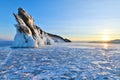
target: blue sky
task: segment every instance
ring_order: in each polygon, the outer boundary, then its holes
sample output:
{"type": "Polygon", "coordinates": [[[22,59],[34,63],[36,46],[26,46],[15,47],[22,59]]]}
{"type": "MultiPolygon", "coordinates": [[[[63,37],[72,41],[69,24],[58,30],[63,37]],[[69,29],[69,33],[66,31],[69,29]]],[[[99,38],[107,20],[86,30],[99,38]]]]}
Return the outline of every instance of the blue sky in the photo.
{"type": "Polygon", "coordinates": [[[69,39],[78,41],[79,40],[83,41],[84,40],[101,40],[104,35],[109,36],[110,39],[115,39],[120,38],[120,0],[10,0],[1,0],[0,3],[0,38],[4,39],[8,39],[13,40],[16,30],[14,26],[14,24],[17,24],[13,15],[12,16],[13,12],[16,13],[17,13],[17,9],[20,7],[24,8],[26,11],[34,17],[36,25],[40,26],[42,29],[48,32],[60,35],[69,39]]]}

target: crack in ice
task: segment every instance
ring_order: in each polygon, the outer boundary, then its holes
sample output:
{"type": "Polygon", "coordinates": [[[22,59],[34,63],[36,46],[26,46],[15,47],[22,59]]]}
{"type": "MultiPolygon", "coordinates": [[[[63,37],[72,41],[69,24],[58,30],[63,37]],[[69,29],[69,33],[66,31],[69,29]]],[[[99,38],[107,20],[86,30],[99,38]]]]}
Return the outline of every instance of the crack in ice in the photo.
{"type": "Polygon", "coordinates": [[[6,65],[6,63],[10,56],[12,52],[12,51],[9,47],[9,53],[8,53],[6,58],[5,59],[4,61],[3,59],[3,63],[2,61],[0,65],[3,66],[5,63],[6,65]]]}

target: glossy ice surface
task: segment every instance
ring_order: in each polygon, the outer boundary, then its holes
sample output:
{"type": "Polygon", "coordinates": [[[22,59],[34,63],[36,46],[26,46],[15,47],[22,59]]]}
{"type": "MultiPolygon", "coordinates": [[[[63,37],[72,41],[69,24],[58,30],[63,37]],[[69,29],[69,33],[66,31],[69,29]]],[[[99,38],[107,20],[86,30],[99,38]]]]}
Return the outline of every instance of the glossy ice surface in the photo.
{"type": "Polygon", "coordinates": [[[57,44],[49,46],[42,46],[39,48],[15,48],[15,49],[8,47],[0,47],[0,80],[120,80],[120,44],[116,44],[96,43],[97,44],[89,43],[64,43],[60,44],[57,44]]]}

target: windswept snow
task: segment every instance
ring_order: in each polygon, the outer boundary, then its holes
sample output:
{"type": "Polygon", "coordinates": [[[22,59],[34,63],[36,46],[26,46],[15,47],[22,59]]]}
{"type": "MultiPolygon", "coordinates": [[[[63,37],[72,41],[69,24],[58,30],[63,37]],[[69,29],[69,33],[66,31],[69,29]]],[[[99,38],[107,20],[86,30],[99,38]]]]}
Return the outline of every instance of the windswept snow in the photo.
{"type": "Polygon", "coordinates": [[[0,80],[120,80],[120,46],[116,44],[95,44],[89,43],[65,43],[63,44],[59,44],[43,46],[40,48],[18,48],[14,49],[7,47],[1,47],[0,50],[0,80]]]}

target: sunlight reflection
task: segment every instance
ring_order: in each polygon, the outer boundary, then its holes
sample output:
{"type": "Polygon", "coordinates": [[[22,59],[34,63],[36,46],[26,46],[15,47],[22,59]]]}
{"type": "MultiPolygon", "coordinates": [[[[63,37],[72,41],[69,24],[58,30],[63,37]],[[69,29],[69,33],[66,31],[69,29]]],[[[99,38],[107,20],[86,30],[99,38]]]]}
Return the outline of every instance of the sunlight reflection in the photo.
{"type": "Polygon", "coordinates": [[[103,48],[108,49],[108,45],[109,47],[108,43],[103,43],[102,46],[103,44],[103,48]]]}

